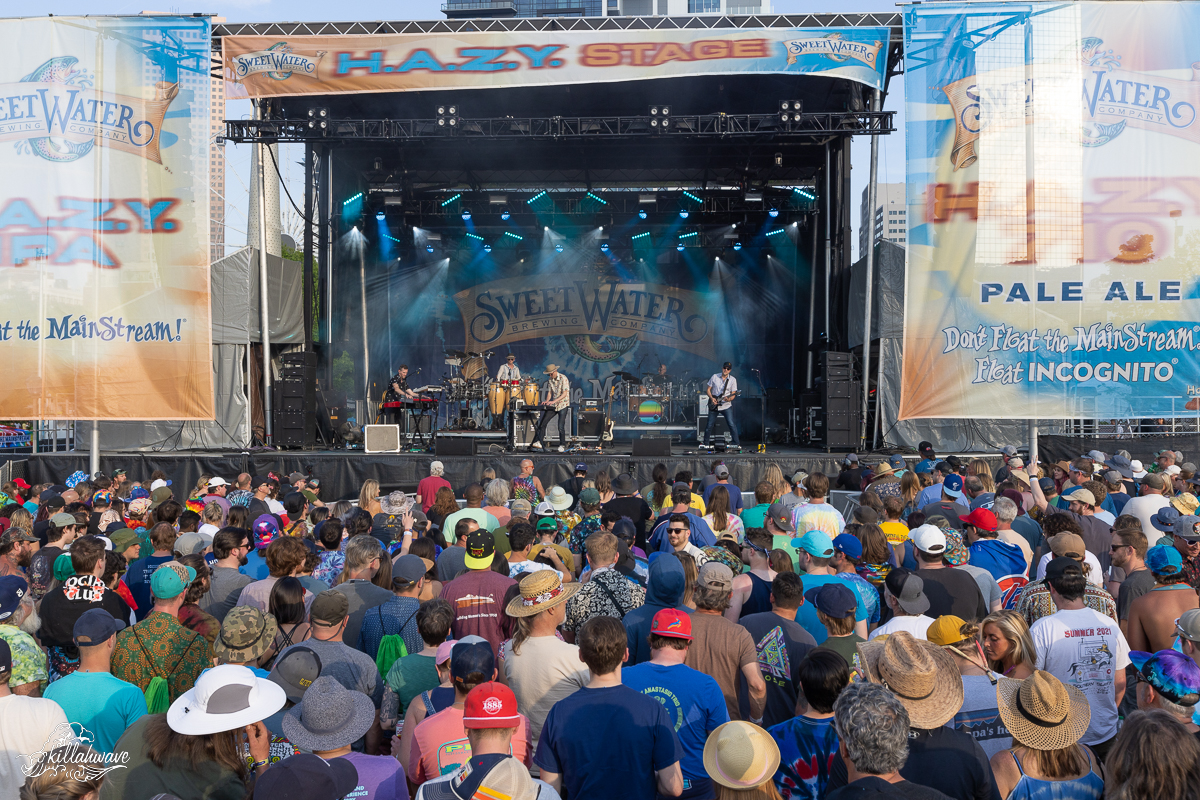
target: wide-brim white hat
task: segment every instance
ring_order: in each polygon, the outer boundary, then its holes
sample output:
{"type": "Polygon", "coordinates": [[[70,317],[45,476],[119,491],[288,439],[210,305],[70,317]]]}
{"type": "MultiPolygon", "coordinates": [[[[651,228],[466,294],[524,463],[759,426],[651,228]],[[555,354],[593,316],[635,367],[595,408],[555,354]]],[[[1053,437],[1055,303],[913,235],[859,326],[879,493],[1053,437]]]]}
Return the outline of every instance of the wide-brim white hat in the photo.
{"type": "Polygon", "coordinates": [[[206,670],[198,677],[193,688],[184,693],[173,702],[167,712],[167,723],[173,731],[186,735],[201,736],[239,729],[260,721],[280,710],[286,702],[286,695],[282,687],[268,680],[258,678],[248,667],[226,664],[206,670]]]}

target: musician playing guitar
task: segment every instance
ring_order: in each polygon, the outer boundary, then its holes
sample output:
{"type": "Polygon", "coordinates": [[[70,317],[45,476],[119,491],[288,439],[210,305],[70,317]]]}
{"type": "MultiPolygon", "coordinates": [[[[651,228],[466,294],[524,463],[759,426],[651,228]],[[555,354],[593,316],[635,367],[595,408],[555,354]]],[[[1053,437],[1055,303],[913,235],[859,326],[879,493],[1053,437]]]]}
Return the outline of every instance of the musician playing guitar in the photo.
{"type": "Polygon", "coordinates": [[[542,400],[542,404],[549,407],[542,411],[531,448],[538,450],[544,449],[542,443],[549,420],[558,416],[559,430],[559,452],[565,451],[567,428],[571,417],[568,411],[570,404],[570,385],[568,379],[558,372],[558,367],[554,364],[549,364],[543,372],[549,376],[547,387],[547,396],[542,400]]]}
{"type": "Polygon", "coordinates": [[[710,377],[706,387],[706,393],[709,399],[708,420],[704,437],[704,445],[709,447],[718,413],[724,416],[730,432],[733,446],[740,447],[740,441],[732,410],[732,400],[738,395],[737,380],[731,375],[732,367],[731,362],[725,362],[722,366],[721,372],[710,377]]]}

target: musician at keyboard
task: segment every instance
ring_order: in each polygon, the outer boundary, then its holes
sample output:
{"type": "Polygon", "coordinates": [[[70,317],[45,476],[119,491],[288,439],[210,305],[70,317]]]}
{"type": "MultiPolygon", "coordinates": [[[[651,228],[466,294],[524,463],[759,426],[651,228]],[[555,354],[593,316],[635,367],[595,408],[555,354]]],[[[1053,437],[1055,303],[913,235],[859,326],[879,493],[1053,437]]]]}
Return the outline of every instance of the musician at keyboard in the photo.
{"type": "Polygon", "coordinates": [[[417,398],[417,394],[408,387],[407,380],[409,369],[406,364],[401,364],[396,373],[390,380],[384,398],[385,401],[393,401],[417,398]]]}
{"type": "Polygon", "coordinates": [[[565,451],[567,429],[570,423],[570,385],[568,379],[558,371],[557,365],[549,364],[543,372],[549,376],[547,384],[547,395],[543,400],[543,405],[550,406],[541,413],[531,448],[538,450],[543,449],[543,441],[546,429],[551,419],[557,417],[559,430],[559,452],[565,451]]]}

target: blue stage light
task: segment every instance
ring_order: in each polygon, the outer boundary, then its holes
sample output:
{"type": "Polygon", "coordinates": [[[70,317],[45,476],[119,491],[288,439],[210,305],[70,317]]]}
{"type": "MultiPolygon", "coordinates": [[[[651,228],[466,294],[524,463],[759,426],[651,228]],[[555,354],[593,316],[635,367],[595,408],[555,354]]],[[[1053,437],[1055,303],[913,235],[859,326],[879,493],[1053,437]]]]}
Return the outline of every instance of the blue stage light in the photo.
{"type": "Polygon", "coordinates": [[[564,251],[564,246],[561,244],[556,244],[555,247],[556,252],[561,253],[564,251]]]}
{"type": "Polygon", "coordinates": [[[384,221],[386,217],[386,214],[382,211],[376,213],[376,219],[379,221],[384,221]]]}
{"type": "Polygon", "coordinates": [[[470,210],[464,208],[461,213],[461,216],[464,221],[467,221],[471,219],[472,215],[470,210]]]}
{"type": "Polygon", "coordinates": [[[600,247],[601,251],[606,253],[609,252],[610,248],[609,244],[607,242],[603,242],[600,247]]]}
{"type": "Polygon", "coordinates": [[[742,242],[738,241],[734,243],[733,248],[736,251],[740,251],[742,248],[742,242]]]}
{"type": "Polygon", "coordinates": [[[773,207],[768,210],[768,215],[772,218],[776,218],[779,214],[779,210],[773,207]]]}
{"type": "Polygon", "coordinates": [[[638,214],[639,218],[643,219],[643,220],[647,219],[648,215],[647,211],[644,209],[639,209],[638,214]]]}
{"type": "Polygon", "coordinates": [[[687,219],[689,216],[689,211],[686,209],[682,209],[678,212],[681,219],[687,219]]]}
{"type": "Polygon", "coordinates": [[[682,252],[684,251],[685,247],[682,243],[676,245],[678,246],[676,247],[677,251],[682,252]]]}
{"type": "Polygon", "coordinates": [[[427,247],[425,248],[428,253],[433,253],[434,251],[434,246],[430,244],[425,246],[427,247]]]}
{"type": "Polygon", "coordinates": [[[492,251],[492,246],[489,244],[485,244],[483,247],[484,252],[489,253],[492,251]]]}
{"type": "Polygon", "coordinates": [[[501,219],[506,221],[510,219],[511,215],[510,211],[506,208],[501,211],[501,219]]]}

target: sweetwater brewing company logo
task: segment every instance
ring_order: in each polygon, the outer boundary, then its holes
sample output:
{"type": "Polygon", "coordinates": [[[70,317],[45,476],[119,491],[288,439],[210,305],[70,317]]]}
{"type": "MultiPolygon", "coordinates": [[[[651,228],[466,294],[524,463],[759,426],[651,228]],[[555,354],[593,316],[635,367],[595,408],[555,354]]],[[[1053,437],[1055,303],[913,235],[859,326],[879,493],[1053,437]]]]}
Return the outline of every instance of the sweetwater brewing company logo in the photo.
{"type": "Polygon", "coordinates": [[[49,60],[15,83],[0,84],[0,142],[13,141],[19,153],[30,154],[55,163],[73,162],[89,154],[96,144],[136,155],[160,164],[160,136],[163,120],[169,106],[178,93],[178,84],[156,83],[154,99],[146,99],[96,90],[91,72],[77,67],[78,59],[72,56],[60,56],[49,60]]]}
{"type": "Polygon", "coordinates": [[[787,65],[793,65],[799,57],[807,55],[822,55],[835,62],[842,63],[852,59],[859,61],[873,68],[876,67],[878,55],[883,43],[877,40],[871,44],[843,39],[841,33],[832,33],[825,36],[791,40],[784,43],[787,54],[787,65]]]}
{"type": "Polygon", "coordinates": [[[235,80],[239,81],[249,76],[264,73],[270,78],[281,81],[288,79],[295,73],[311,76],[315,75],[319,63],[327,51],[317,51],[312,57],[294,52],[293,48],[285,42],[279,42],[266,50],[237,55],[232,58],[235,74],[235,80]]]}
{"type": "Polygon", "coordinates": [[[78,723],[60,723],[46,740],[41,751],[31,754],[19,754],[21,772],[26,778],[40,776],[45,774],[64,775],[71,779],[81,781],[95,780],[114,770],[128,768],[129,752],[104,753],[94,749],[82,753],[82,747],[94,747],[95,735],[78,723]]]}
{"type": "MultiPolygon", "coordinates": [[[[1098,147],[1109,143],[1130,126],[1200,143],[1200,126],[1195,125],[1200,98],[1200,62],[1192,64],[1192,80],[1174,79],[1120,69],[1120,56],[1110,49],[1102,49],[1103,39],[1086,36],[1081,42],[1080,60],[1083,83],[1083,127],[1080,143],[1086,147],[1098,147]]],[[[975,144],[983,131],[1031,123],[1034,119],[1034,86],[1060,88],[1063,80],[1074,80],[1074,74],[1069,72],[1065,75],[1053,65],[1031,64],[1032,76],[1025,75],[1025,67],[1005,68],[986,73],[983,80],[975,74],[942,87],[955,115],[955,137],[950,159],[954,170],[968,167],[978,159],[975,144]]],[[[1056,91],[1046,96],[1060,96],[1056,91]]]]}

